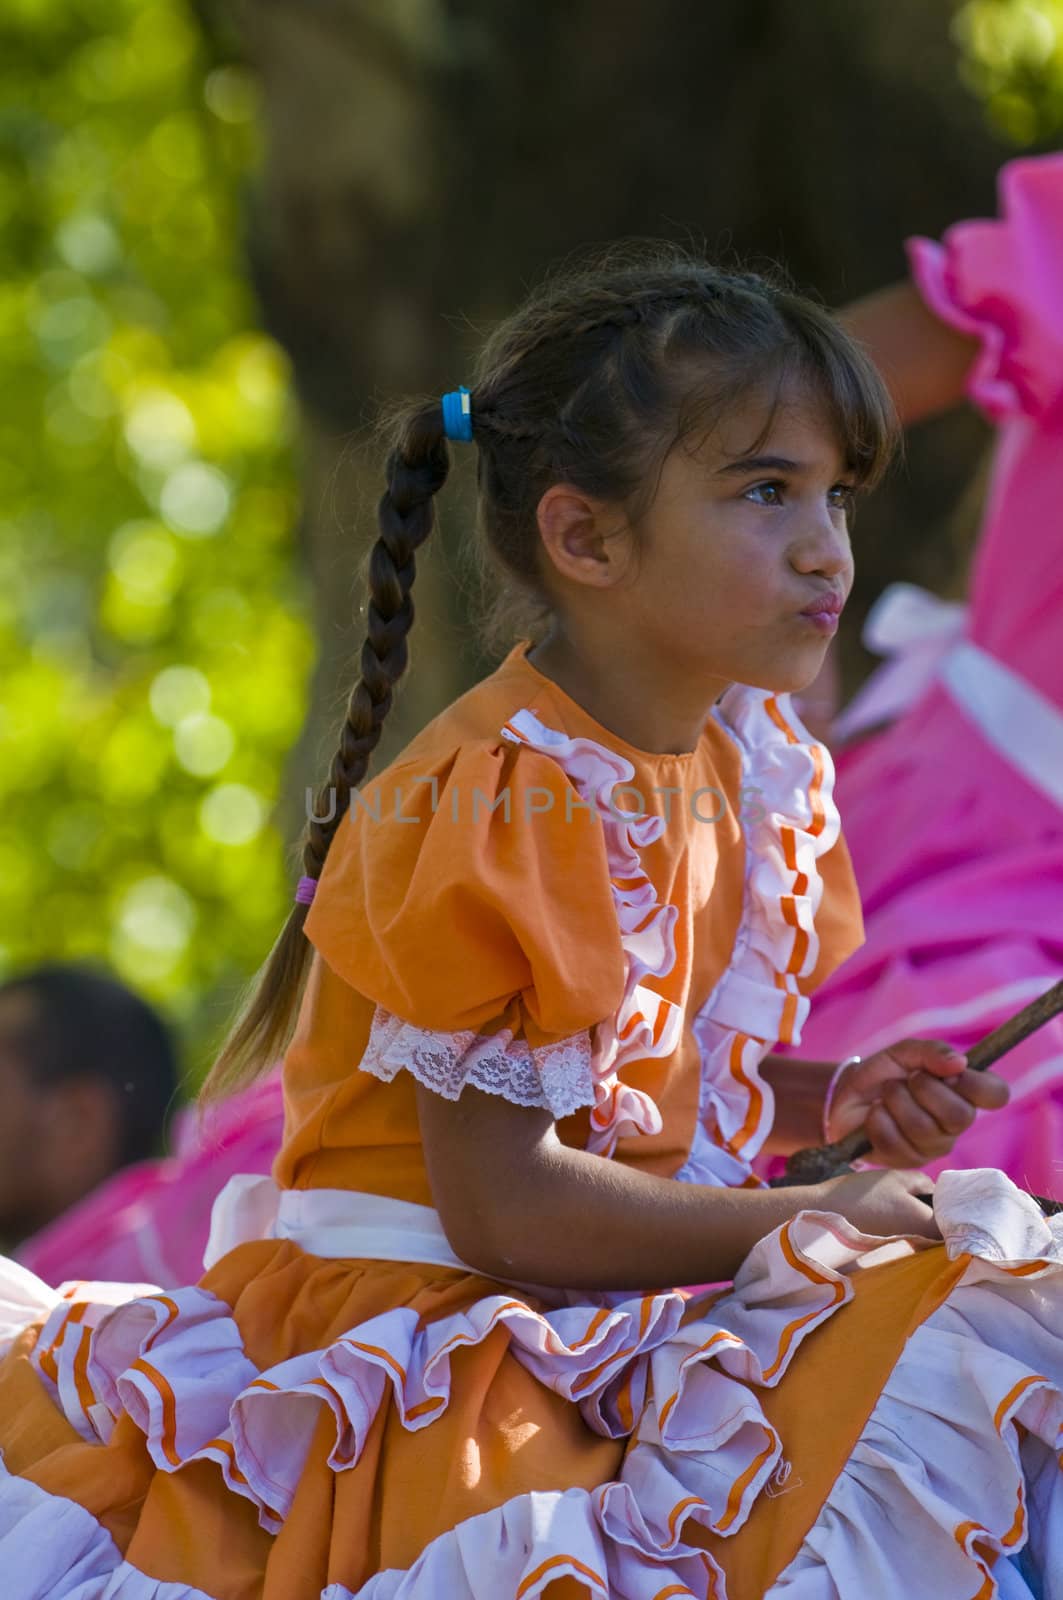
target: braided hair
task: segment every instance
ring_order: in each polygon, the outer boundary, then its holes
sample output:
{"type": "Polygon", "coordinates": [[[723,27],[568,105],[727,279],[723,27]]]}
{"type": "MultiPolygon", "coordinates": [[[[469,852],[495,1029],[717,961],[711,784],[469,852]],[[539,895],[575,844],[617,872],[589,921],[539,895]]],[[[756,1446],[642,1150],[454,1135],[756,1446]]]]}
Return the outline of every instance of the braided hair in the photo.
{"type": "MultiPolygon", "coordinates": [[[[477,451],[479,566],[494,596],[482,620],[488,641],[497,643],[521,611],[541,621],[550,612],[541,579],[536,508],[547,488],[560,481],[623,506],[633,534],[652,499],[668,453],[689,437],[702,437],[738,398],[753,389],[778,396],[794,375],[817,394],[835,425],[856,484],[869,488],[882,476],[900,434],[886,389],[870,360],[825,309],[795,291],[780,275],[724,270],[675,247],[639,244],[612,247],[564,267],[544,282],[487,340],[473,375],[470,412],[477,451]]],[[[449,453],[439,401],[414,404],[394,416],[376,539],[368,563],[368,631],[331,768],[309,816],[303,842],[303,873],[317,880],[353,795],[365,778],[398,682],[407,667],[416,553],[434,526],[434,499],[448,476],[449,453]]],[[[249,1004],[226,1043],[204,1089],[221,1093],[274,1061],[290,1037],[309,962],[305,904],[295,903],[249,1004]]],[[[772,427],[774,404],[769,412],[755,452],[772,427]]]]}

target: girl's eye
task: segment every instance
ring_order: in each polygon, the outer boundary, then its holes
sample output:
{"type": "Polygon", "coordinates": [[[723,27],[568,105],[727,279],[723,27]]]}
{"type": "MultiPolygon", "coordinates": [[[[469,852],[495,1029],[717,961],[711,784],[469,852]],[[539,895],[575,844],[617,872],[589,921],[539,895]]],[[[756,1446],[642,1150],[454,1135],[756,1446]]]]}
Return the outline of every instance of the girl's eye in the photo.
{"type": "Polygon", "coordinates": [[[836,503],[846,512],[854,510],[856,499],[856,489],[854,485],[838,483],[831,489],[830,494],[842,497],[836,503]]]}
{"type": "Polygon", "coordinates": [[[744,492],[743,498],[756,494],[764,493],[780,497],[760,502],[764,504],[775,505],[781,504],[781,492],[785,486],[782,482],[766,482],[752,486],[744,492]]]}
{"type": "MultiPolygon", "coordinates": [[[[782,495],[787,486],[782,481],[771,481],[754,485],[745,491],[743,497],[765,495],[769,497],[756,503],[778,506],[782,504],[782,495]]],[[[829,495],[838,497],[834,502],[835,506],[847,512],[854,510],[856,498],[856,490],[854,485],[839,483],[830,488],[829,495]]]]}

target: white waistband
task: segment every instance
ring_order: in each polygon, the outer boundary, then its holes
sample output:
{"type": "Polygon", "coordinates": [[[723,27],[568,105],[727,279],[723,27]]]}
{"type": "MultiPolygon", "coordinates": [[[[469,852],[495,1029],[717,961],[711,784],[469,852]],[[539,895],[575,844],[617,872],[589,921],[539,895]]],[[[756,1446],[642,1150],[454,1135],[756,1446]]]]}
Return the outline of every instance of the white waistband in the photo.
{"type": "Polygon", "coordinates": [[[1063,807],[1063,716],[1057,706],[1025,679],[981,648],[966,640],[954,645],[943,659],[939,672],[951,695],[977,725],[987,741],[1031,783],[1057,805],[1063,807]]]}
{"type": "Polygon", "coordinates": [[[450,1248],[437,1212],[432,1208],[361,1192],[331,1189],[281,1190],[270,1176],[239,1174],[230,1179],[213,1204],[209,1240],[203,1257],[206,1270],[237,1245],[259,1239],[289,1239],[310,1254],[323,1258],[368,1259],[416,1262],[472,1271],[450,1248]]]}
{"type": "Polygon", "coordinates": [[[1063,807],[1063,714],[1058,705],[1011,668],[963,635],[970,610],[965,605],[946,601],[914,585],[899,583],[887,586],[870,611],[861,636],[868,649],[887,658],[834,720],[833,737],[843,741],[878,724],[892,721],[913,706],[934,680],[938,678],[992,747],[1052,802],[1063,807]]]}

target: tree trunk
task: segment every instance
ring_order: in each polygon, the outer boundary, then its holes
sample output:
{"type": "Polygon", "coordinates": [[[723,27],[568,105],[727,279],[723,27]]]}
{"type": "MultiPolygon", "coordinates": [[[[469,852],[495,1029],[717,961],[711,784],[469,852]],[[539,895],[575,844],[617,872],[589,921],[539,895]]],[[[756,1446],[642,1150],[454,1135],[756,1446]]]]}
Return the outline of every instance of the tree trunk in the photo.
{"type": "MultiPolygon", "coordinates": [[[[306,730],[291,762],[285,818],[297,832],[305,788],[324,772],[363,638],[357,568],[375,534],[373,507],[382,487],[382,453],[351,447],[381,401],[461,383],[481,329],[507,310],[549,265],[581,243],[632,234],[702,241],[721,262],[782,260],[798,283],[835,305],[904,274],[903,237],[917,231],[936,235],[956,217],[994,213],[994,175],[1004,155],[958,80],[947,9],[916,0],[721,1],[697,7],[675,0],[576,0],[533,8],[520,0],[376,0],[234,0],[226,12],[262,82],[267,145],[265,172],[250,213],[250,258],[266,324],[292,356],[305,421],[303,545],[313,584],[321,651],[306,730]]],[[[886,581],[897,578],[956,588],[956,540],[939,535],[988,435],[974,414],[961,412],[912,432],[906,473],[896,473],[859,517],[857,584],[841,658],[848,688],[867,664],[857,639],[862,614],[886,581]]],[[[416,584],[411,673],[385,731],[378,766],[489,664],[469,634],[462,551],[472,532],[471,471],[441,494],[441,532],[426,546],[416,584]]]]}

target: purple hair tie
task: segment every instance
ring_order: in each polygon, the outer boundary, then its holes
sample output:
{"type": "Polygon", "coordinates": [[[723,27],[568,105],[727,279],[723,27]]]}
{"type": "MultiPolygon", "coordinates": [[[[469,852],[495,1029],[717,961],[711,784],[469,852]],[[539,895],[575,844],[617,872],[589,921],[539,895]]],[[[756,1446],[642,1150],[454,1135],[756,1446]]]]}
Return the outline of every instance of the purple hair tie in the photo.
{"type": "Polygon", "coordinates": [[[312,903],[318,883],[318,879],[308,876],[302,876],[299,880],[295,892],[295,902],[309,906],[312,903]]]}

